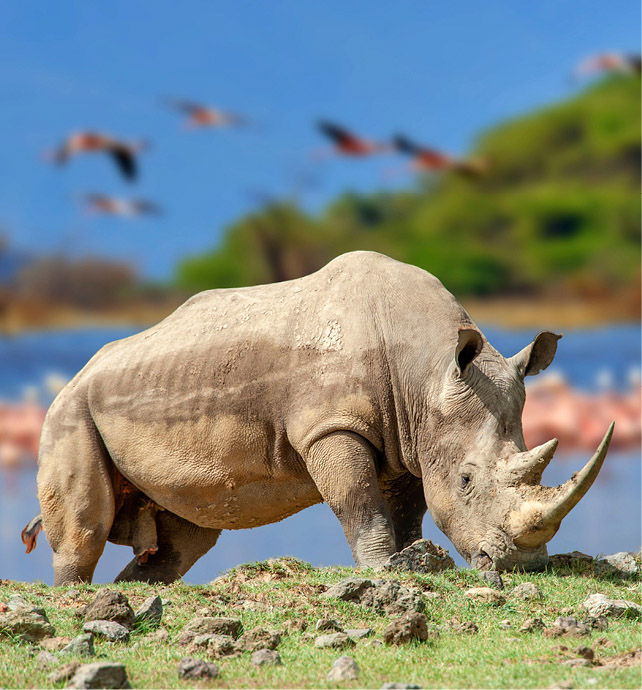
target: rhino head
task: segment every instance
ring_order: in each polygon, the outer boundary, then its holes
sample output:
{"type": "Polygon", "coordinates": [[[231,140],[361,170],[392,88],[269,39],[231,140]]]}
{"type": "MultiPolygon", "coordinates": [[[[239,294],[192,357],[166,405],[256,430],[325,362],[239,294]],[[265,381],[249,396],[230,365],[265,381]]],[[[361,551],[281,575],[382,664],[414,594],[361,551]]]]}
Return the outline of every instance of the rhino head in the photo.
{"type": "Polygon", "coordinates": [[[597,476],[606,455],[613,429],[611,425],[595,454],[581,470],[565,483],[557,487],[541,486],[542,473],[552,459],[559,442],[555,439],[527,451],[522,432],[521,419],[525,398],[524,377],[537,374],[552,362],[560,336],[549,332],[540,333],[530,345],[513,357],[506,359],[490,346],[476,328],[460,328],[453,358],[445,367],[446,375],[433,399],[433,408],[429,412],[432,439],[418,454],[427,505],[436,524],[450,539],[458,551],[474,568],[505,570],[534,570],[544,567],[548,560],[546,544],[556,533],[562,520],[584,495],[597,476]]]}

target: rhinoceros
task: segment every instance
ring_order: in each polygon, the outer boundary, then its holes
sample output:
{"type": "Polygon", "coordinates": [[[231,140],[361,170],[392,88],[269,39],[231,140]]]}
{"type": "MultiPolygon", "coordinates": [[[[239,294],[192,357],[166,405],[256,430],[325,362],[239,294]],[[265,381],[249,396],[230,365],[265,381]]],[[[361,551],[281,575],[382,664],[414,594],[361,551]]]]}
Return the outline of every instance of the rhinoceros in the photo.
{"type": "Polygon", "coordinates": [[[90,580],[107,540],[132,546],[136,555],[116,579],[170,582],[180,577],[215,544],[221,531],[270,524],[325,500],[339,519],[358,566],[378,566],[420,537],[425,510],[473,568],[538,569],[547,563],[546,544],[594,481],[605,458],[613,425],[587,466],[559,487],[541,487],[542,472],[554,455],[557,439],[527,451],[520,420],[525,399],[524,377],[536,374],[552,362],[560,335],[544,331],[519,353],[506,359],[493,348],[456,299],[428,272],[373,252],[352,252],[338,257],[313,275],[281,283],[236,289],[209,290],[193,296],[155,327],[104,346],[60,393],[47,413],[42,433],[37,480],[43,527],[53,550],[55,585],[90,580]]]}

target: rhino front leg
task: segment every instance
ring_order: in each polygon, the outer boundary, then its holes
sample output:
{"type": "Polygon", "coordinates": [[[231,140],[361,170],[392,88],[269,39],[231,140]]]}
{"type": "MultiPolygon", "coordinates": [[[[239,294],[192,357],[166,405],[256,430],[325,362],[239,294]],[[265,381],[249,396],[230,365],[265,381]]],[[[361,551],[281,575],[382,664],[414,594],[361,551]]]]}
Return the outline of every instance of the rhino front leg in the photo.
{"type": "Polygon", "coordinates": [[[143,581],[151,583],[172,583],[184,575],[198,559],[214,546],[222,530],[200,527],[168,511],[156,512],[156,523],[158,551],[148,556],[145,563],[139,563],[138,558],[134,558],[116,577],[115,582],[126,581],[143,581]]]}
{"type": "Polygon", "coordinates": [[[422,537],[422,522],[427,509],[422,481],[418,478],[409,473],[383,485],[383,494],[388,506],[391,517],[395,535],[396,550],[400,551],[422,537]]]}
{"type": "Polygon", "coordinates": [[[374,449],[363,437],[351,432],[335,432],[315,442],[306,455],[307,468],[321,495],[331,508],[341,523],[357,566],[378,566],[385,562],[390,555],[395,552],[395,538],[391,518],[379,487],[374,460],[375,454],[374,449]]]}

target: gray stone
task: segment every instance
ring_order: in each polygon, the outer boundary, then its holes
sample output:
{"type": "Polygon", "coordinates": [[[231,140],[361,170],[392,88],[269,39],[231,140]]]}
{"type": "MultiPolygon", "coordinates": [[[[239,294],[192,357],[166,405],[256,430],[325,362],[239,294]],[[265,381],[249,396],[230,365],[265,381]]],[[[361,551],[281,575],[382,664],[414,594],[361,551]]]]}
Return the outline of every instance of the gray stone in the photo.
{"type": "Polygon", "coordinates": [[[37,655],[35,660],[39,667],[44,669],[53,666],[57,665],[59,661],[55,655],[50,652],[46,650],[41,650],[37,655]]]}
{"type": "Polygon", "coordinates": [[[332,630],[338,632],[343,632],[343,629],[340,623],[335,619],[324,618],[317,620],[314,628],[318,631],[332,630]]]}
{"type": "Polygon", "coordinates": [[[52,684],[55,684],[68,681],[73,677],[76,671],[81,666],[80,662],[74,661],[60,666],[60,667],[48,675],[47,678],[52,684]]]}
{"type": "Polygon", "coordinates": [[[345,601],[358,601],[365,590],[373,587],[372,581],[368,579],[352,578],[347,578],[329,588],[325,593],[321,595],[324,598],[336,598],[345,601]]]}
{"type": "Polygon", "coordinates": [[[76,671],[72,680],[71,687],[87,689],[92,688],[102,688],[106,689],[117,688],[130,688],[125,665],[118,663],[108,663],[94,663],[81,665],[76,671]]]}
{"type": "Polygon", "coordinates": [[[144,640],[148,641],[167,642],[169,639],[169,633],[165,628],[161,627],[144,636],[144,640]]]}
{"type": "Polygon", "coordinates": [[[480,578],[486,582],[488,586],[498,590],[504,590],[504,584],[499,572],[492,570],[487,571],[480,571],[480,578]]]}
{"type": "Polygon", "coordinates": [[[517,586],[511,591],[509,596],[513,599],[530,600],[536,600],[541,598],[542,596],[541,590],[534,583],[526,582],[517,586]]]}
{"type": "Polygon", "coordinates": [[[16,611],[25,609],[30,610],[34,608],[23,596],[18,594],[14,594],[9,598],[7,602],[7,606],[10,611],[16,611]]]}
{"type": "Polygon", "coordinates": [[[353,640],[356,641],[372,636],[374,634],[374,630],[370,628],[362,628],[360,629],[347,629],[343,631],[353,640]]]}
{"type": "Polygon", "coordinates": [[[354,646],[355,642],[345,633],[338,632],[319,636],[315,639],[315,647],[320,648],[330,648],[339,649],[354,646]]]}
{"type": "Polygon", "coordinates": [[[383,567],[386,570],[404,570],[422,573],[433,573],[456,567],[454,561],[450,556],[447,550],[425,539],[419,539],[401,551],[391,555],[383,567]]]}
{"type": "Polygon", "coordinates": [[[40,647],[48,651],[53,652],[58,652],[68,644],[71,640],[71,638],[67,636],[58,637],[46,638],[42,639],[39,643],[40,647]]]}
{"type": "Polygon", "coordinates": [[[457,619],[453,619],[448,622],[450,630],[455,633],[472,634],[476,634],[480,631],[478,627],[473,621],[460,621],[457,619]]]}
{"type": "Polygon", "coordinates": [[[76,655],[89,657],[95,655],[95,650],[93,642],[93,635],[90,633],[86,633],[73,638],[70,643],[63,648],[60,652],[61,655],[76,655]]]}
{"type": "Polygon", "coordinates": [[[474,601],[491,604],[497,606],[503,605],[506,601],[506,597],[497,591],[488,587],[477,587],[469,589],[465,593],[466,597],[474,601]]]}
{"type": "Polygon", "coordinates": [[[128,629],[122,625],[114,621],[104,620],[94,620],[86,622],[83,626],[83,632],[92,633],[98,637],[102,637],[110,641],[123,642],[129,641],[130,634],[128,629]]]}
{"type": "Polygon", "coordinates": [[[605,556],[596,562],[596,572],[611,572],[613,571],[629,575],[638,574],[642,572],[642,568],[640,563],[640,559],[632,552],[619,552],[614,554],[605,556]]]}
{"type": "Polygon", "coordinates": [[[237,654],[238,650],[237,645],[231,636],[205,633],[201,634],[195,636],[187,647],[186,651],[191,654],[200,652],[206,649],[216,656],[229,656],[237,654]]]}
{"type": "Polygon", "coordinates": [[[124,594],[116,590],[107,588],[102,588],[97,591],[95,598],[89,604],[86,609],[84,616],[86,622],[96,620],[104,620],[115,621],[130,630],[134,627],[135,619],[135,614],[124,594]]]}
{"type": "MultiPolygon", "coordinates": [[[[545,625],[541,618],[530,618],[525,620],[523,624],[519,627],[519,632],[534,632],[539,630],[543,630],[545,627],[545,625]]],[[[510,627],[510,622],[508,624],[510,627]]]]}
{"type": "Polygon", "coordinates": [[[163,606],[161,598],[158,596],[151,596],[145,600],[139,609],[135,613],[135,620],[136,624],[144,623],[153,627],[160,625],[163,613],[163,606]]]}
{"type": "Polygon", "coordinates": [[[214,617],[206,616],[204,617],[196,617],[191,620],[183,627],[182,632],[194,633],[194,635],[201,634],[210,634],[227,635],[233,638],[237,638],[242,631],[243,627],[240,619],[227,617],[214,617]]]}
{"type": "Polygon", "coordinates": [[[507,630],[512,628],[511,621],[508,619],[503,619],[499,624],[500,629],[507,630]]]}
{"type": "Polygon", "coordinates": [[[585,554],[579,551],[573,551],[568,553],[556,554],[549,556],[549,565],[558,566],[569,566],[579,562],[589,563],[593,561],[593,557],[587,554],[585,554]]]}
{"type": "Polygon", "coordinates": [[[50,623],[44,611],[30,610],[22,608],[17,609],[0,614],[0,637],[5,636],[29,642],[37,642],[46,637],[53,637],[55,634],[55,629],[50,623]]]}
{"type": "Polygon", "coordinates": [[[598,617],[588,617],[581,622],[586,626],[593,630],[604,631],[608,629],[608,620],[603,616],[598,617]]]}
{"type": "Polygon", "coordinates": [[[280,655],[277,651],[269,649],[259,649],[252,654],[251,663],[256,666],[273,665],[279,665],[282,663],[280,655]]]}
{"type": "Polygon", "coordinates": [[[596,593],[588,597],[582,605],[591,617],[613,617],[618,618],[622,617],[629,618],[640,618],[642,611],[642,607],[634,602],[623,600],[615,600],[607,598],[604,594],[596,593]]]}
{"type": "Polygon", "coordinates": [[[428,636],[427,621],[426,616],[420,613],[413,612],[409,612],[399,619],[391,622],[384,631],[383,636],[385,644],[402,644],[407,643],[414,639],[418,639],[422,641],[427,640],[428,636]]]}
{"type": "Polygon", "coordinates": [[[382,686],[381,690],[421,690],[421,686],[414,684],[406,684],[394,682],[388,682],[382,686]]]}
{"type": "Polygon", "coordinates": [[[271,631],[261,628],[256,628],[245,632],[239,641],[239,646],[248,651],[256,651],[262,649],[274,650],[281,643],[281,634],[277,631],[271,631]]]}
{"type": "Polygon", "coordinates": [[[576,658],[572,659],[569,659],[561,662],[562,665],[574,667],[585,667],[593,665],[591,661],[587,659],[583,658],[576,658]]]}
{"type": "Polygon", "coordinates": [[[346,681],[355,680],[358,678],[360,671],[359,667],[356,662],[352,657],[346,655],[340,657],[333,662],[333,665],[330,671],[327,675],[327,679],[331,681],[346,681]]]}
{"type": "Polygon", "coordinates": [[[177,671],[180,678],[194,680],[216,678],[219,672],[218,667],[214,664],[200,659],[189,657],[182,659],[179,663],[177,671]]]}

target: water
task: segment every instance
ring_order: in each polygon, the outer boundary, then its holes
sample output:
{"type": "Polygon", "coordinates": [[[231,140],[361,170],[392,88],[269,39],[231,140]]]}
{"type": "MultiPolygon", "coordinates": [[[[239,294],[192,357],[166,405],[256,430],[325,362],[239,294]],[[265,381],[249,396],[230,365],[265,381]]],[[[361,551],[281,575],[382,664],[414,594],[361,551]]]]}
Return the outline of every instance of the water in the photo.
{"type": "MultiPolygon", "coordinates": [[[[578,549],[592,555],[639,549],[641,544],[640,505],[641,469],[640,452],[610,454],[596,483],[564,521],[559,532],[549,544],[550,554],[578,549]]],[[[216,546],[194,566],[184,579],[191,583],[207,583],[221,572],[243,562],[291,554],[315,565],[352,564],[352,557],[339,523],[327,505],[318,505],[276,524],[250,530],[223,532],[216,546]]],[[[45,376],[52,371],[69,378],[76,373],[103,343],[132,334],[130,329],[28,334],[0,340],[0,398],[19,399],[26,387],[39,387],[43,399],[48,398],[41,385],[45,376]]],[[[625,389],[629,372],[640,366],[640,330],[637,325],[567,333],[560,343],[553,368],[564,374],[574,387],[594,391],[599,385],[596,376],[600,371],[608,371],[616,386],[625,389]]],[[[38,511],[35,483],[35,469],[14,474],[0,473],[0,578],[52,583],[51,551],[42,533],[36,550],[27,556],[20,540],[20,530],[38,511]]],[[[109,582],[133,556],[130,548],[108,544],[96,571],[96,582],[109,582]]],[[[516,353],[532,339],[534,332],[516,333],[487,327],[484,332],[496,348],[506,356],[516,353]]],[[[564,481],[587,460],[582,456],[566,456],[555,459],[544,475],[544,482],[553,485],[564,481]]],[[[465,564],[427,514],[424,524],[424,536],[449,549],[459,565],[465,564]]]]}

